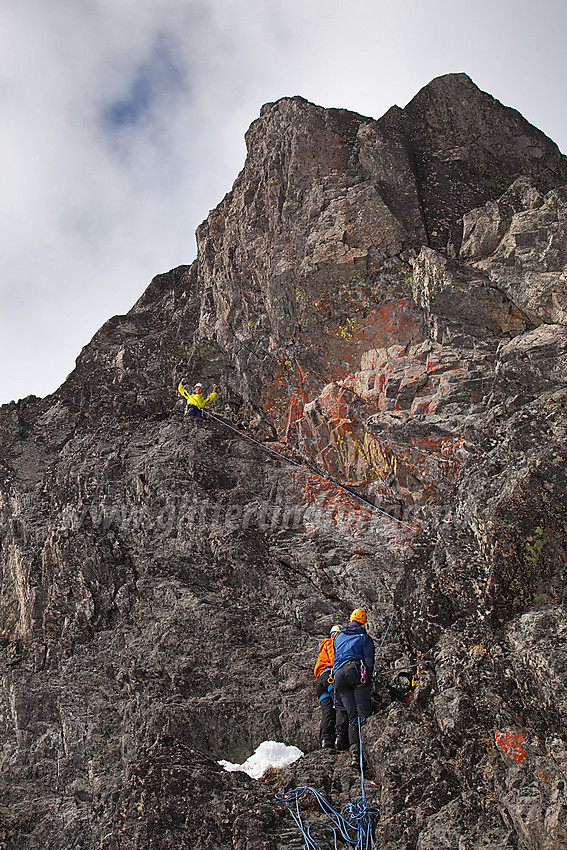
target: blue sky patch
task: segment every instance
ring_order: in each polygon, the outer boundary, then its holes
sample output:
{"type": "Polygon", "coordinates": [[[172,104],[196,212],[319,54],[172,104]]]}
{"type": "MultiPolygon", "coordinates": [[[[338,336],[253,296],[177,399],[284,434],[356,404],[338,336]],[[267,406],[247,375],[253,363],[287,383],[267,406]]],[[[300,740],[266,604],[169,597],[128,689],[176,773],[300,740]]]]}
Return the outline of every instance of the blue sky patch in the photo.
{"type": "Polygon", "coordinates": [[[173,61],[165,39],[156,44],[148,61],[141,64],[126,96],[110,104],[104,109],[102,118],[103,124],[107,129],[120,129],[134,127],[143,123],[159,101],[170,96],[184,87],[183,74],[173,61]]]}

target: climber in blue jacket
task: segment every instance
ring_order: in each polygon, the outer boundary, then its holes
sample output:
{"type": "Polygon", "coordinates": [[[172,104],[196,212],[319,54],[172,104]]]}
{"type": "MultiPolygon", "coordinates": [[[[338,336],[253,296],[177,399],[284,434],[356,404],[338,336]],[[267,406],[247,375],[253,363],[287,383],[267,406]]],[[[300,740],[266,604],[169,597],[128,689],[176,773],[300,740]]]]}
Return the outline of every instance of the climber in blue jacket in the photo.
{"type": "Polygon", "coordinates": [[[348,716],[349,749],[352,763],[358,765],[360,754],[359,719],[361,726],[371,714],[371,694],[372,678],[375,660],[375,648],[373,640],[367,633],[365,627],[367,616],[363,609],[356,608],[350,616],[350,622],[334,639],[334,654],[333,673],[336,692],[341,695],[341,699],[348,716]]]}

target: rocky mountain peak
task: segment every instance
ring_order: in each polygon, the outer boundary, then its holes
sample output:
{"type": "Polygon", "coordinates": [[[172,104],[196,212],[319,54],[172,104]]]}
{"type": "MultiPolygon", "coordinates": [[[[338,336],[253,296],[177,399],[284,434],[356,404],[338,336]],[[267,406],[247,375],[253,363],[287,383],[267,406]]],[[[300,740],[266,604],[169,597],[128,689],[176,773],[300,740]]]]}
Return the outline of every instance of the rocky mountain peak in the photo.
{"type": "Polygon", "coordinates": [[[293,846],[289,816],[274,800],[274,791],[313,784],[341,805],[358,794],[359,780],[344,753],[318,750],[319,717],[312,670],[319,640],[356,607],[365,607],[377,645],[395,614],[376,669],[374,714],[363,729],[363,747],[377,847],[413,850],[479,847],[554,850],[567,844],[565,791],[567,702],[565,407],[567,371],[567,158],[519,114],[478,89],[464,73],[433,79],[405,108],[393,107],[379,120],[289,97],[264,106],[246,134],[247,158],[231,190],[197,230],[197,260],[155,278],[127,315],[110,318],[78,356],[75,369],[57,392],[43,400],[30,397],[0,409],[0,847],[193,848],[264,850],[293,846]],[[306,756],[255,783],[243,774],[223,772],[218,759],[241,763],[262,740],[297,744],[306,756]],[[177,386],[182,377],[221,387],[210,419],[185,419],[177,386]],[[417,666],[420,674],[408,700],[400,701],[395,677],[417,666]]]}

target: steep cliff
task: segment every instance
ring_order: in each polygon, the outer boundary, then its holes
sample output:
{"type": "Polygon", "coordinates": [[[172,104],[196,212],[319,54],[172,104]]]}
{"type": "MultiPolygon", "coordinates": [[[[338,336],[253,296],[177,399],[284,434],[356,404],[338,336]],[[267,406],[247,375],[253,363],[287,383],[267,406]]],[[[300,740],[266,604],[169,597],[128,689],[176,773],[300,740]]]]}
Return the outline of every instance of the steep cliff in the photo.
{"type": "Polygon", "coordinates": [[[155,278],[129,314],[109,320],[79,355],[75,369],[56,394],[5,405],[0,412],[0,848],[278,848],[300,846],[274,792],[302,784],[316,785],[339,805],[357,793],[357,778],[344,754],[317,751],[318,710],[311,675],[318,640],[357,605],[367,608],[371,632],[379,639],[395,609],[376,680],[376,712],[363,729],[368,798],[381,809],[373,824],[378,847],[423,850],[484,847],[553,850],[567,845],[567,639],[565,451],[567,380],[567,160],[542,133],[459,74],[437,78],[404,109],[394,107],[378,121],[343,110],[322,109],[296,96],[266,105],[247,133],[248,156],[232,190],[198,229],[196,262],[155,278]],[[242,762],[262,740],[273,738],[297,745],[307,753],[298,763],[257,782],[219,768],[218,759],[242,762]],[[222,386],[214,413],[259,441],[253,444],[216,420],[184,421],[175,386],[184,374],[222,386]],[[394,700],[386,686],[396,670],[419,660],[418,685],[407,704],[394,700]],[[333,486],[338,481],[366,501],[333,486]]]}

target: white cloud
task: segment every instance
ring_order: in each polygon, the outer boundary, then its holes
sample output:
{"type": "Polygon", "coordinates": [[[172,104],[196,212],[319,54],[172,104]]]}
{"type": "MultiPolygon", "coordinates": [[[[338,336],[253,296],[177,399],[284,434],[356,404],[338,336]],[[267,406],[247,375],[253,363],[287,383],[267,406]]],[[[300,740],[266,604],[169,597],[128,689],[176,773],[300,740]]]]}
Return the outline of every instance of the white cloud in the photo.
{"type": "Polygon", "coordinates": [[[532,3],[478,0],[475,6],[446,0],[387,2],[383,0],[301,0],[59,0],[23,0],[0,8],[0,181],[0,400],[54,390],[71,368],[80,349],[111,314],[128,310],[154,275],[194,259],[194,229],[229,189],[244,161],[244,133],[264,102],[298,93],[322,105],[344,107],[378,117],[394,102],[402,106],[436,74],[467,71],[480,86],[515,107],[567,149],[567,121],[562,108],[565,61],[562,40],[567,12],[560,0],[541,0],[535,14],[532,3]]]}

